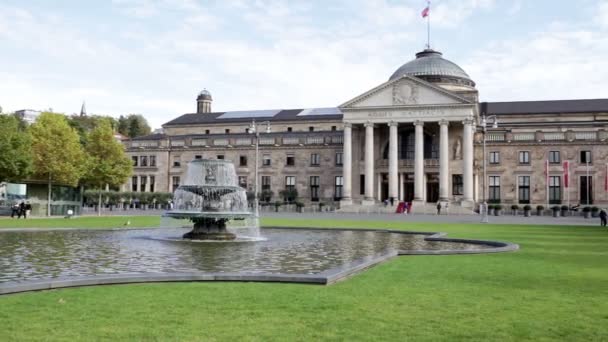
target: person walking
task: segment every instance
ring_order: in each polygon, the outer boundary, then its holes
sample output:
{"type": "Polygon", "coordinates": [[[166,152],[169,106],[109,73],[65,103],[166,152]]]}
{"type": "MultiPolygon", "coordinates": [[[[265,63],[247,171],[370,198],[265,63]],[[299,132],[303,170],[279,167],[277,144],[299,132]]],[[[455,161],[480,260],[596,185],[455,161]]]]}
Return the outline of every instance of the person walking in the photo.
{"type": "Polygon", "coordinates": [[[441,215],[441,202],[437,202],[437,207],[436,205],[437,211],[437,215],[441,215]]]}
{"type": "Polygon", "coordinates": [[[16,214],[17,216],[19,212],[19,205],[20,204],[16,203],[15,204],[11,206],[11,218],[14,218],[16,214]]]}
{"type": "Polygon", "coordinates": [[[608,214],[606,210],[607,209],[602,209],[599,214],[599,215],[601,221],[601,225],[602,227],[606,227],[607,225],[608,214]]]}
{"type": "Polygon", "coordinates": [[[26,213],[25,204],[23,201],[19,204],[18,215],[18,220],[23,214],[24,220],[26,217],[26,213]]]}
{"type": "Polygon", "coordinates": [[[25,212],[26,216],[31,216],[31,213],[32,207],[28,200],[25,204],[25,212]]]}

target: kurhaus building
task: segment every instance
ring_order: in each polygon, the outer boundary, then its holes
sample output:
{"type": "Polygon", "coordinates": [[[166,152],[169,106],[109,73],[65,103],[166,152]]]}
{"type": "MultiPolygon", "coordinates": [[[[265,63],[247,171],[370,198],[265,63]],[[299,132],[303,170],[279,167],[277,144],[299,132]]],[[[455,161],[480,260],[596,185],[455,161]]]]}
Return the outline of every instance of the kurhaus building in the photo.
{"type": "Polygon", "coordinates": [[[272,201],[282,199],[283,190],[296,190],[300,201],[339,204],[343,210],[358,210],[364,206],[380,205],[386,199],[411,202],[414,212],[444,202],[454,211],[470,212],[480,202],[526,205],[591,204],[608,204],[608,193],[605,189],[608,155],[608,99],[480,103],[475,83],[461,67],[443,57],[440,52],[428,49],[416,54],[416,58],[397,69],[386,82],[334,108],[324,108],[212,112],[212,96],[206,89],[197,97],[197,112],[183,115],[163,125],[163,133],[124,141],[135,166],[134,174],[124,189],[134,191],[174,191],[184,178],[188,162],[194,159],[229,159],[235,163],[241,186],[252,190],[254,185],[256,136],[249,129],[254,120],[259,134],[259,192],[273,193],[272,201]],[[484,116],[488,125],[485,131],[482,126],[484,116]],[[485,156],[483,150],[484,137],[486,142],[485,156]]]}

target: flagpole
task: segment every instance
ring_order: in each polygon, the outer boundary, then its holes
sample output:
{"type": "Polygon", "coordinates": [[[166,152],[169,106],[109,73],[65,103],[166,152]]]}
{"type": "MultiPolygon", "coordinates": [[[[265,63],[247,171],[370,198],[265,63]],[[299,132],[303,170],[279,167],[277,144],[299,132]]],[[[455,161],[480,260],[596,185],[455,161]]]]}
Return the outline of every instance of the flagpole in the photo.
{"type": "Polygon", "coordinates": [[[429,9],[427,17],[427,48],[429,49],[431,48],[430,43],[430,6],[430,0],[428,0],[427,3],[428,9],[429,9]]]}
{"type": "Polygon", "coordinates": [[[550,204],[549,195],[549,178],[550,180],[549,173],[549,162],[548,158],[545,162],[546,176],[546,195],[547,207],[548,209],[550,204]]]}
{"type": "Polygon", "coordinates": [[[570,182],[569,167],[570,165],[568,160],[567,162],[566,175],[567,179],[566,186],[565,186],[567,198],[568,213],[571,214],[570,211],[570,190],[569,192],[570,182]]]}

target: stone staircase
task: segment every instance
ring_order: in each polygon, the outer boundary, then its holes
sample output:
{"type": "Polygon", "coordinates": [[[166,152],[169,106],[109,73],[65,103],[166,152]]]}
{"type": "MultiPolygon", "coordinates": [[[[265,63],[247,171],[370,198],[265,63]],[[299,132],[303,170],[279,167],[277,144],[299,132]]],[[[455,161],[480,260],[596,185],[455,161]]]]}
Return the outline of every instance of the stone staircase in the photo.
{"type": "MultiPolygon", "coordinates": [[[[385,206],[383,203],[379,203],[372,205],[367,205],[355,204],[343,206],[335,211],[337,212],[367,214],[395,214],[398,206],[398,204],[390,205],[391,204],[385,206]]],[[[443,207],[440,215],[479,215],[470,208],[463,207],[458,203],[454,202],[449,204],[447,210],[443,207]]],[[[422,215],[436,215],[437,213],[436,204],[432,203],[417,203],[412,206],[409,214],[422,215]]]]}

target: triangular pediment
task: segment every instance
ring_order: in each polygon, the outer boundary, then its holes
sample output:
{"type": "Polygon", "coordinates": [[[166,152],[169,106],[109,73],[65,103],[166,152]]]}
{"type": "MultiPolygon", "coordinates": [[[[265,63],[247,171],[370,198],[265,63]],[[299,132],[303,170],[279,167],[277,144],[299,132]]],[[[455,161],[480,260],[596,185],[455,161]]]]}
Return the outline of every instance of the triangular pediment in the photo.
{"type": "Polygon", "coordinates": [[[420,106],[437,105],[464,104],[470,104],[471,102],[453,93],[417,78],[408,76],[403,76],[401,78],[386,82],[339,106],[340,109],[374,107],[409,106],[422,105],[420,106]]]}

